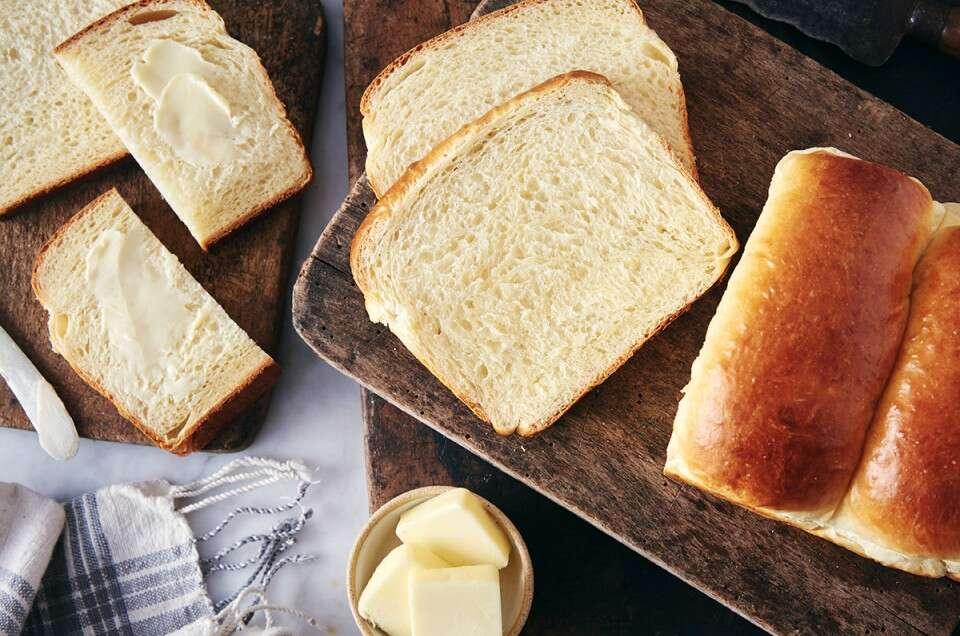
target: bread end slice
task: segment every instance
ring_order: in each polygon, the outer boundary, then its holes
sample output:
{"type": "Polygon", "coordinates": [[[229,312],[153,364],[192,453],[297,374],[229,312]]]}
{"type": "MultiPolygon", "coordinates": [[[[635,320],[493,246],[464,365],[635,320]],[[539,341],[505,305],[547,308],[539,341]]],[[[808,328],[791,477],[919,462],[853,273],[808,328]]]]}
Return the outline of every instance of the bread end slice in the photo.
{"type": "Polygon", "coordinates": [[[685,310],[722,276],[738,246],[735,235],[687,171],[677,163],[665,142],[626,105],[603,75],[575,70],[552,79],[495,108],[458,131],[409,168],[362,222],[351,244],[350,266],[372,321],[385,323],[426,367],[480,418],[491,423],[499,434],[533,435],[548,427],[588,391],[608,377],[644,343],[685,310]],[[605,325],[594,334],[564,335],[581,320],[594,320],[605,325]],[[608,243],[637,228],[628,249],[607,251],[608,243]],[[542,295],[536,286],[551,287],[573,310],[551,307],[551,294],[542,295]],[[566,142],[584,121],[599,138],[566,142]],[[581,292],[604,310],[599,314],[576,301],[581,292]],[[626,143],[601,128],[608,117],[626,143]],[[618,266],[618,258],[645,272],[642,276],[618,266]],[[531,270],[522,262],[529,257],[545,261],[531,270]],[[649,204],[639,199],[642,188],[657,200],[649,204]],[[500,321],[513,312],[526,317],[518,322],[500,321]],[[564,386],[550,386],[552,373],[562,377],[564,386]],[[580,185],[579,193],[563,188],[568,182],[580,185]],[[610,234],[599,237],[594,226],[601,226],[610,234]],[[549,386],[543,391],[529,389],[529,384],[549,386]],[[560,156],[573,162],[559,168],[560,156]],[[564,256],[551,260],[551,249],[564,256]],[[608,277],[619,287],[605,286],[608,277]],[[501,384],[498,374],[511,376],[501,384]]]}
{"type": "Polygon", "coordinates": [[[277,364],[252,341],[134,214],[116,190],[112,188],[79,211],[50,238],[37,255],[31,282],[36,296],[48,313],[51,344],[85,382],[113,403],[119,413],[159,447],[181,455],[201,448],[272,386],[281,373],[277,364]]]}

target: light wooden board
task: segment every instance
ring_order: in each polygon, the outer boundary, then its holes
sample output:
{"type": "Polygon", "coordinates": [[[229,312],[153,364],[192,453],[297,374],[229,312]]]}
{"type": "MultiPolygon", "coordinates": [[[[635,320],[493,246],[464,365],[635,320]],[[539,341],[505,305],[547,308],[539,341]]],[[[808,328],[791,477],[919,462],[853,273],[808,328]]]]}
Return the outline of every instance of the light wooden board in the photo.
{"type": "MultiPolygon", "coordinates": [[[[130,158],[0,218],[0,322],[55,387],[75,420],[82,437],[146,444],[149,440],[119,415],[111,403],[87,386],[50,347],[46,326],[46,314],[31,291],[30,277],[36,253],[49,236],[68,218],[101,193],[114,186],[149,227],[241,327],[268,352],[275,351],[299,209],[297,198],[279,205],[212,248],[210,253],[203,252],[136,163],[130,158]]],[[[257,50],[292,121],[309,144],[318,97],[324,50],[324,32],[320,0],[271,0],[263,3],[243,0],[210,0],[210,5],[223,16],[230,34],[257,50]]],[[[267,395],[209,445],[210,450],[238,450],[249,444],[258,429],[270,400],[267,395]]],[[[0,381],[0,427],[31,428],[28,421],[7,386],[0,381]]]]}
{"type": "MultiPolygon", "coordinates": [[[[372,195],[362,181],[329,226],[302,271],[295,290],[295,322],[302,335],[320,355],[412,415],[536,489],[760,625],[777,632],[833,632],[949,633],[960,614],[960,589],[950,582],[924,579],[889,570],[801,532],[761,518],[663,478],[661,470],[677,399],[722,289],[714,290],[541,436],[529,440],[497,437],[431,376],[386,330],[367,321],[361,298],[350,276],[347,255],[350,238],[373,201],[372,195]]],[[[940,199],[960,197],[959,148],[883,103],[866,94],[741,19],[704,0],[681,3],[653,0],[644,4],[650,22],[679,56],[703,186],[744,241],[760,211],[775,162],[789,149],[831,144],[864,157],[897,166],[921,178],[940,199]]]]}

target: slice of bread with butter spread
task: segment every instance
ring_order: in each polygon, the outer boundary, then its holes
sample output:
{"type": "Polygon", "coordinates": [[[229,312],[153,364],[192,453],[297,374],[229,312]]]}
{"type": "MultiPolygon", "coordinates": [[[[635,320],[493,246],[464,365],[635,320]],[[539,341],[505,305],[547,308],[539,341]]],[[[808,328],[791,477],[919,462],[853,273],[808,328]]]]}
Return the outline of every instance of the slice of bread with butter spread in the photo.
{"type": "Polygon", "coordinates": [[[30,2],[22,0],[0,0],[0,160],[3,167],[3,178],[0,182],[0,216],[22,204],[126,155],[127,151],[84,93],[67,79],[51,52],[55,46],[78,29],[126,4],[128,0],[65,0],[30,2]]]}
{"type": "Polygon", "coordinates": [[[365,218],[351,244],[351,269],[372,321],[386,324],[408,349],[481,418],[493,424],[497,433],[531,435],[549,426],[579,398],[620,366],[639,346],[663,328],[719,279],[738,247],[734,233],[659,135],[639,117],[602,76],[580,71],[559,76],[499,106],[454,134],[404,174],[365,218]]]}
{"type": "Polygon", "coordinates": [[[214,435],[268,389],[279,375],[279,367],[229,316],[149,230],[114,189],[90,203],[62,227],[41,250],[35,265],[32,282],[37,297],[49,314],[49,333],[53,349],[65,358],[85,381],[115,404],[120,413],[160,447],[181,455],[203,447],[214,435]]]}
{"type": "Polygon", "coordinates": [[[299,191],[309,182],[313,172],[298,134],[291,124],[255,51],[227,34],[222,18],[201,0],[149,0],[129,5],[92,24],[55,48],[55,55],[69,76],[88,96],[204,250],[253,217],[299,191]]]}

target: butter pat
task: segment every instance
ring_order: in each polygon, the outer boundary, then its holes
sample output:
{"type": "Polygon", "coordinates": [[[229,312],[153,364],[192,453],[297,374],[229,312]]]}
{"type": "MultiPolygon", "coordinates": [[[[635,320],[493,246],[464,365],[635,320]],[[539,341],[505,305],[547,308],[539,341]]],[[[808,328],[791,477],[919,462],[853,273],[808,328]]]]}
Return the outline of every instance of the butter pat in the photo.
{"type": "Polygon", "coordinates": [[[402,514],[395,533],[405,544],[420,546],[432,552],[454,566],[475,565],[491,565],[497,568],[504,568],[509,561],[510,545],[506,536],[495,520],[486,511],[481,500],[466,489],[458,488],[447,491],[402,514]]]}
{"type": "Polygon", "coordinates": [[[173,40],[154,40],[145,51],[142,59],[133,65],[131,72],[134,82],[157,103],[154,115],[154,127],[157,133],[174,151],[183,160],[194,165],[213,165],[231,160],[235,152],[235,124],[228,102],[210,84],[219,68],[205,60],[197,50],[173,40]]]}
{"type": "Polygon", "coordinates": [[[447,563],[427,550],[413,546],[401,545],[390,552],[377,567],[361,594],[358,605],[360,615],[391,636],[411,636],[408,592],[408,581],[410,573],[422,569],[447,567],[447,563]]]}
{"type": "Polygon", "coordinates": [[[144,53],[143,58],[132,66],[131,73],[134,80],[154,101],[159,101],[164,89],[174,76],[188,73],[202,77],[213,74],[217,67],[205,60],[197,50],[173,40],[154,40],[144,53]]]}
{"type": "Polygon", "coordinates": [[[179,157],[192,164],[215,164],[230,160],[234,153],[234,124],[227,102],[202,78],[194,73],[175,75],[167,84],[162,93],[154,117],[155,130],[174,150],[179,157]]]}
{"type": "Polygon", "coordinates": [[[499,573],[495,567],[488,565],[472,566],[414,571],[409,574],[410,607],[412,636],[502,636],[502,627],[499,573]]]}

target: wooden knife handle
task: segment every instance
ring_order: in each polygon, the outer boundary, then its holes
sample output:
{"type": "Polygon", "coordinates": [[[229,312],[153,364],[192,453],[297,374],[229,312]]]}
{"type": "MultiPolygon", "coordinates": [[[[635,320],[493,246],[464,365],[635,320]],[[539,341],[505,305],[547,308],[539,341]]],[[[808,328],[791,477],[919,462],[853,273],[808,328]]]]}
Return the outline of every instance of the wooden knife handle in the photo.
{"type": "Polygon", "coordinates": [[[952,7],[937,0],[918,0],[908,20],[906,29],[908,33],[935,46],[948,55],[960,59],[960,7],[952,7]]]}
{"type": "Polygon", "coordinates": [[[948,14],[947,22],[942,32],[938,47],[944,52],[960,60],[960,7],[954,7],[948,14]]]}

